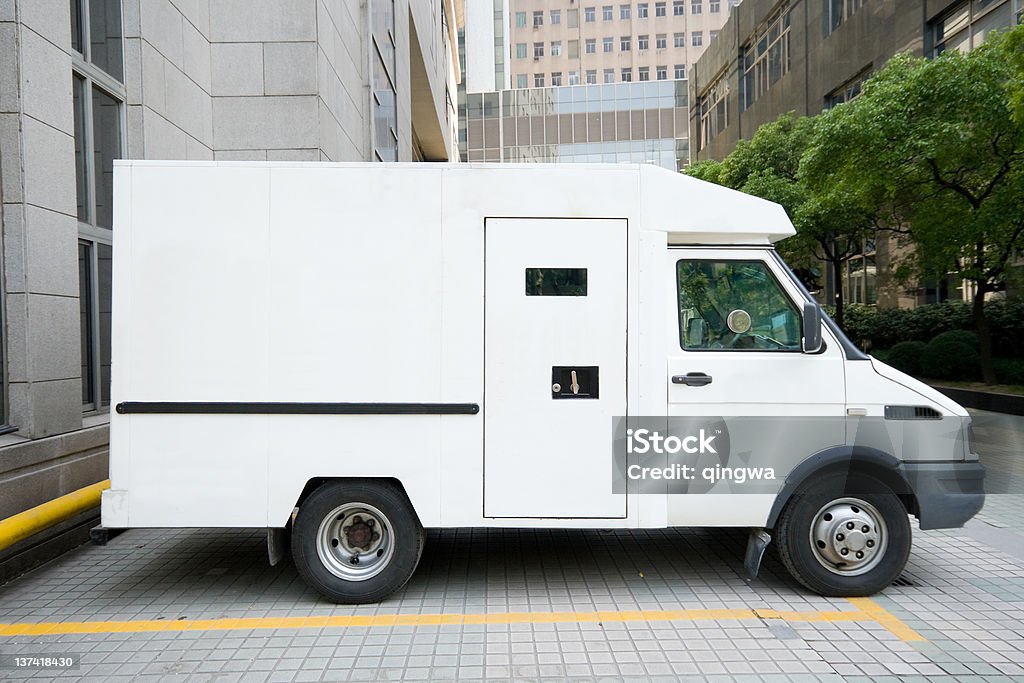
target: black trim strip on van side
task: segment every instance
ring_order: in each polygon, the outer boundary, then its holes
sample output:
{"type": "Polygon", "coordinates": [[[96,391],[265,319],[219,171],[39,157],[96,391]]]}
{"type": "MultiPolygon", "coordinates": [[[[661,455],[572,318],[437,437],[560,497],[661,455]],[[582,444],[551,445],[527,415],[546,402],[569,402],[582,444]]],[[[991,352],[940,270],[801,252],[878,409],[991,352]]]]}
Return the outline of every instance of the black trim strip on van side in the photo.
{"type": "Polygon", "coordinates": [[[128,401],[117,404],[115,409],[118,414],[318,414],[345,415],[471,415],[479,413],[479,405],[474,403],[337,403],[315,402],[148,402],[128,401]]]}

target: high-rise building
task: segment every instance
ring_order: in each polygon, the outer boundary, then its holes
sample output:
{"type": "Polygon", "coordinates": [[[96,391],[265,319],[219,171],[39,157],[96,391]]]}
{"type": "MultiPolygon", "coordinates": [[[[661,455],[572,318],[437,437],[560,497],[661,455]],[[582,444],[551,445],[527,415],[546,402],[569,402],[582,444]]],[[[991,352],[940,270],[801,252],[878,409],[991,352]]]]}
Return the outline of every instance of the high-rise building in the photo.
{"type": "Polygon", "coordinates": [[[735,3],[725,0],[652,0],[604,3],[587,0],[511,0],[508,67],[513,87],[520,88],[683,79],[687,69],[717,36],[735,3]]]}
{"type": "MultiPolygon", "coordinates": [[[[116,254],[112,208],[112,163],[117,158],[292,161],[457,160],[455,95],[458,79],[455,33],[462,19],[463,0],[216,0],[2,0],[0,4],[0,244],[3,268],[0,292],[0,520],[105,478],[111,365],[111,270],[116,254]]],[[[82,525],[95,521],[95,510],[0,551],[0,579],[42,543],[57,549],[56,537],[79,539],[82,525]]],[[[166,257],[188,258],[188,251],[166,257]]]]}
{"type": "Polygon", "coordinates": [[[460,149],[468,161],[633,162],[654,163],[676,171],[689,162],[687,69],[717,35],[738,0],[666,0],[590,5],[573,0],[490,0],[468,6],[463,48],[466,80],[459,93],[460,149]]]}

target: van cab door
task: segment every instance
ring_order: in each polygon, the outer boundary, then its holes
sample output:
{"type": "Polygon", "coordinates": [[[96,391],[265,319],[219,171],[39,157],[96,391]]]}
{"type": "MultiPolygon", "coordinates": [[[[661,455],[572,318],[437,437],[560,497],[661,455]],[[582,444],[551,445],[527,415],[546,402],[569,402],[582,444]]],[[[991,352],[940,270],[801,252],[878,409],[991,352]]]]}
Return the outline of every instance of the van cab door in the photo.
{"type": "MultiPolygon", "coordinates": [[[[823,349],[815,353],[802,352],[802,318],[803,296],[785,268],[765,249],[705,248],[669,248],[667,255],[663,286],[673,290],[665,375],[668,415],[676,417],[705,416],[723,418],[727,425],[731,418],[779,418],[764,423],[776,427],[765,437],[790,450],[782,464],[787,469],[796,461],[845,440],[845,396],[844,357],[840,345],[822,324],[823,349]]],[[[711,494],[670,496],[670,523],[762,526],[775,496],[744,495],[717,495],[711,494]]],[[[783,481],[788,470],[777,473],[783,481]]]]}

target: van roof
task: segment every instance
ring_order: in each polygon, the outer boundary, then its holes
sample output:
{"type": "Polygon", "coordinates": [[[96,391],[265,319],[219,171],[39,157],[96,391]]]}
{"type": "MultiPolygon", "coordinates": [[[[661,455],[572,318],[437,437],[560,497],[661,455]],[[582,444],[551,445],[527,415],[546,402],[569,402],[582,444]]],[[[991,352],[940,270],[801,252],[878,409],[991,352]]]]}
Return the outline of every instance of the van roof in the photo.
{"type": "Polygon", "coordinates": [[[795,234],[795,228],[783,208],[776,203],[649,164],[453,163],[393,162],[193,161],[117,160],[115,166],[138,167],[167,167],[254,166],[272,169],[305,168],[339,169],[409,173],[409,182],[441,174],[446,201],[466,203],[465,197],[487,196],[486,216],[624,217],[638,219],[644,230],[667,233],[668,244],[738,244],[767,245],[795,234]]]}

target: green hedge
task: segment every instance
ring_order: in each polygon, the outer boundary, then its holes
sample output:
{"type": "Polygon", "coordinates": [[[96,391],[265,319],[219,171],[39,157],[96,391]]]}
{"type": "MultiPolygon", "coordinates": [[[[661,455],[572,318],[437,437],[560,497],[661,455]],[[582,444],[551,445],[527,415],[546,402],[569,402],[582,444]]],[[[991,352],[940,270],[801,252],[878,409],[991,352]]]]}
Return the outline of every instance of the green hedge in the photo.
{"type": "Polygon", "coordinates": [[[913,376],[920,376],[922,372],[922,359],[926,347],[926,343],[915,341],[897,343],[887,353],[885,358],[879,358],[889,365],[903,372],[913,376]]]}
{"type": "MultiPolygon", "coordinates": [[[[961,303],[945,303],[922,306],[912,309],[888,309],[856,304],[848,305],[844,312],[844,330],[851,340],[863,348],[876,349],[890,349],[902,342],[914,341],[928,343],[941,334],[955,330],[974,330],[971,306],[961,303]]],[[[1024,299],[991,301],[985,305],[992,334],[994,356],[1008,359],[1024,357],[1024,299]]]]}
{"type": "Polygon", "coordinates": [[[951,338],[942,339],[941,336],[926,345],[920,363],[922,375],[928,378],[942,380],[964,380],[969,381],[978,379],[980,368],[978,351],[967,343],[951,338]]]}

